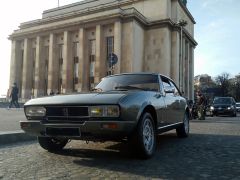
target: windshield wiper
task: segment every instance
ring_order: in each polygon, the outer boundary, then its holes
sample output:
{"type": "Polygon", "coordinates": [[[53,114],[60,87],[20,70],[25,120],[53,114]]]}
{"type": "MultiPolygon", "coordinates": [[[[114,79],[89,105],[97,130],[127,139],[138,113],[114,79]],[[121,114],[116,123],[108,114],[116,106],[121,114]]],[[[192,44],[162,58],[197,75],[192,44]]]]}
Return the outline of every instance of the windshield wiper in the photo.
{"type": "Polygon", "coordinates": [[[95,88],[91,89],[91,91],[101,92],[104,91],[100,88],[95,88]]]}
{"type": "Polygon", "coordinates": [[[125,89],[125,91],[130,90],[146,90],[138,87],[132,86],[116,86],[115,88],[116,90],[120,90],[124,91],[125,89]]]}

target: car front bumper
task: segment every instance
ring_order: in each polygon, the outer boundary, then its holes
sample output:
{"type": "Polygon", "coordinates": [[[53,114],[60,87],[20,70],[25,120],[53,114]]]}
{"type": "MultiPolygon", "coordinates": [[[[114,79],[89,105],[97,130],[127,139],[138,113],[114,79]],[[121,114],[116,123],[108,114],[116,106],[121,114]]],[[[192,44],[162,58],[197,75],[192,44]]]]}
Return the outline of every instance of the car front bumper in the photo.
{"type": "Polygon", "coordinates": [[[212,110],[211,113],[214,115],[219,115],[217,114],[222,115],[230,115],[234,114],[234,110],[232,109],[224,109],[218,110],[220,109],[214,109],[216,110],[212,110]]]}
{"type": "Polygon", "coordinates": [[[23,130],[30,135],[48,137],[63,137],[71,139],[94,140],[114,140],[121,139],[131,134],[136,126],[136,122],[134,121],[86,121],[83,123],[79,124],[73,123],[75,124],[67,123],[44,123],[41,121],[34,120],[30,121],[28,120],[26,121],[20,121],[20,125],[23,130]]]}

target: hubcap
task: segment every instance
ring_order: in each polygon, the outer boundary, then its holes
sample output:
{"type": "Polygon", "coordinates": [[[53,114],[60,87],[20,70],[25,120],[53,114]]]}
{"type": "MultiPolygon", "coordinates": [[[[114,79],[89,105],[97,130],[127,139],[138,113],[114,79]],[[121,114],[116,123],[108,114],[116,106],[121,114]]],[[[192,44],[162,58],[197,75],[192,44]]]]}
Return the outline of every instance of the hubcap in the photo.
{"type": "Polygon", "coordinates": [[[150,119],[145,119],[143,126],[143,141],[145,149],[148,153],[151,153],[153,148],[154,142],[154,132],[152,122],[150,119]]]}

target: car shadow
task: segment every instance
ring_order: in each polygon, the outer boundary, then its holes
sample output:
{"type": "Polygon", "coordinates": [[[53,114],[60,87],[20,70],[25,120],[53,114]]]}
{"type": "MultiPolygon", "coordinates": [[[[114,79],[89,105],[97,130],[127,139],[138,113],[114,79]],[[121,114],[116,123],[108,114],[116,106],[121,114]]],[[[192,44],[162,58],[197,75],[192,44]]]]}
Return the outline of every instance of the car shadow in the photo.
{"type": "Polygon", "coordinates": [[[150,178],[175,179],[205,179],[221,177],[224,169],[224,176],[229,178],[234,178],[239,171],[238,168],[240,164],[240,136],[229,136],[206,134],[191,134],[190,138],[178,139],[175,133],[168,133],[158,136],[157,143],[157,150],[155,154],[151,159],[145,160],[138,159],[135,152],[131,149],[127,143],[115,143],[104,146],[99,149],[94,149],[94,144],[83,148],[77,147],[65,149],[58,153],[64,156],[69,156],[73,158],[72,162],[80,167],[90,167],[99,169],[101,171],[109,171],[121,174],[138,175],[150,178]]]}

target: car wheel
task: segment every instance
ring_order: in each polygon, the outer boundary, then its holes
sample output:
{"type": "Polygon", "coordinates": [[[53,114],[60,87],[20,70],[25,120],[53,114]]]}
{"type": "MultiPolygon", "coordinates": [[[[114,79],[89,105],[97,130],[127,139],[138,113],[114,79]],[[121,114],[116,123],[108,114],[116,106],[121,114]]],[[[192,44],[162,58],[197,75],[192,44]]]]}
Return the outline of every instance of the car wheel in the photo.
{"type": "Polygon", "coordinates": [[[139,122],[136,130],[134,134],[131,138],[131,142],[137,153],[138,153],[139,157],[146,159],[151,157],[154,153],[156,149],[156,134],[155,125],[152,117],[151,114],[147,113],[144,113],[141,118],[139,122]]]}
{"type": "Polygon", "coordinates": [[[53,151],[58,151],[64,148],[64,146],[68,143],[68,139],[57,138],[49,137],[38,137],[38,141],[41,147],[49,151],[55,152],[53,151]]]}
{"type": "Polygon", "coordinates": [[[176,130],[177,136],[181,138],[188,137],[189,133],[190,126],[189,125],[189,118],[188,113],[185,113],[183,122],[176,130]]]}

